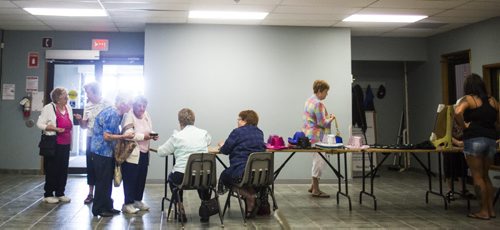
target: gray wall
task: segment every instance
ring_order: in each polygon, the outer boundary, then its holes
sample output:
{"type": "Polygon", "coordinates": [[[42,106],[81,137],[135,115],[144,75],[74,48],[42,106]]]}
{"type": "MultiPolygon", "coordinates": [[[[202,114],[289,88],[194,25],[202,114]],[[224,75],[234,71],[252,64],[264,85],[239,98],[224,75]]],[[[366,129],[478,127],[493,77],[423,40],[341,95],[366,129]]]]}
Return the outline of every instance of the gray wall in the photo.
{"type": "MultiPolygon", "coordinates": [[[[178,110],[184,107],[192,108],[196,114],[196,125],[209,131],[213,137],[213,145],[226,138],[232,129],[236,128],[237,115],[243,109],[254,109],[260,116],[259,127],[263,130],[266,137],[271,134],[277,134],[287,138],[301,128],[304,102],[312,93],[312,82],[317,79],[326,79],[330,84],[331,88],[325,103],[329,112],[336,114],[341,125],[341,132],[347,135],[347,128],[351,121],[351,96],[350,92],[351,76],[350,33],[348,29],[290,27],[233,26],[212,25],[148,25],[146,29],[145,66],[146,90],[155,129],[160,133],[161,141],[152,145],[159,145],[168,139],[174,129],[178,129],[177,114],[178,110]]],[[[310,178],[311,156],[299,153],[282,172],[279,179],[303,179],[310,178]]],[[[153,155],[148,178],[153,179],[162,178],[164,167],[163,160],[153,155]]],[[[276,165],[284,160],[288,154],[276,154],[276,165]]],[[[332,178],[332,173],[325,169],[325,178],[332,178]]],[[[227,157],[221,156],[227,161],[227,157]]]]}
{"type": "MultiPolygon", "coordinates": [[[[40,130],[35,127],[29,128],[25,126],[19,102],[22,97],[26,95],[25,91],[26,83],[26,76],[34,75],[39,77],[39,90],[44,92],[45,82],[45,49],[42,48],[42,37],[53,37],[53,49],[87,50],[91,49],[91,39],[96,38],[109,39],[109,51],[101,52],[101,56],[126,57],[142,57],[144,52],[144,33],[99,33],[77,32],[35,32],[13,31],[5,31],[5,45],[3,63],[3,73],[2,84],[7,83],[16,85],[16,100],[0,101],[0,146],[2,146],[2,151],[3,158],[0,162],[0,169],[40,169],[40,159],[37,146],[40,136],[40,130]],[[40,67],[36,69],[27,69],[27,56],[30,51],[38,52],[40,56],[40,67]]],[[[31,118],[36,121],[40,113],[32,111],[31,118]]]]}
{"type": "Polygon", "coordinates": [[[378,37],[354,37],[351,39],[352,57],[352,61],[359,61],[363,60],[368,61],[427,61],[427,40],[424,38],[394,38],[384,37],[386,38],[378,37]]]}
{"type": "MultiPolygon", "coordinates": [[[[411,87],[410,92],[410,109],[413,117],[411,125],[413,141],[421,141],[427,139],[434,125],[435,113],[437,104],[442,103],[442,85],[440,73],[440,61],[441,55],[454,52],[471,49],[471,68],[472,72],[482,75],[482,66],[494,63],[500,63],[500,29],[500,18],[495,18],[446,33],[429,38],[427,50],[428,54],[428,62],[422,65],[417,66],[411,71],[414,73],[409,79],[411,87]]],[[[432,168],[437,169],[436,164],[432,168]]]]}

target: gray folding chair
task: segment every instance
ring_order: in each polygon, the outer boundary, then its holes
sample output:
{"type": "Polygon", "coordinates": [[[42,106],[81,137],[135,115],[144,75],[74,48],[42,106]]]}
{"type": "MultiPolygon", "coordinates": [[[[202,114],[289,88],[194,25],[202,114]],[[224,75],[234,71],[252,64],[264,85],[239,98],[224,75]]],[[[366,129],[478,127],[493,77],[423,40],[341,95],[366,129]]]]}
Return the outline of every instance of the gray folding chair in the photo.
{"type": "Polygon", "coordinates": [[[239,204],[241,213],[243,218],[244,224],[246,224],[246,214],[242,204],[241,196],[238,189],[251,187],[257,189],[264,189],[268,191],[272,198],[273,202],[273,210],[277,209],[276,201],[274,195],[274,181],[273,176],[274,154],[267,152],[256,152],[251,154],[250,155],[246,164],[242,180],[239,184],[235,184],[230,188],[229,192],[224,208],[222,215],[224,215],[227,209],[230,205],[230,198],[235,196],[238,200],[239,204]]]}
{"type": "Polygon", "coordinates": [[[221,208],[219,202],[218,195],[215,189],[217,185],[216,170],[216,163],[214,154],[204,153],[196,153],[190,155],[187,162],[185,171],[182,183],[177,186],[171,197],[167,216],[167,220],[169,218],[172,207],[174,200],[175,195],[179,203],[175,205],[175,218],[179,220],[184,228],[184,224],[181,216],[184,214],[185,215],[183,206],[181,209],[182,204],[180,202],[180,191],[187,190],[208,189],[211,193],[215,194],[219,211],[219,217],[223,228],[223,216],[220,212],[221,208]]]}

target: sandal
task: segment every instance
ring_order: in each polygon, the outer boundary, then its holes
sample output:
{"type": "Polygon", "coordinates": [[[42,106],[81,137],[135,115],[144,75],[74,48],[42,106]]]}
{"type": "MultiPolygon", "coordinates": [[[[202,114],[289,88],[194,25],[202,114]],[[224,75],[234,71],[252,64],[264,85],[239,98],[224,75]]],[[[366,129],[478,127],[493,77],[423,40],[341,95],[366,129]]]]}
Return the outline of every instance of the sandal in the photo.
{"type": "Polygon", "coordinates": [[[478,215],[473,213],[469,213],[467,216],[467,217],[481,220],[490,220],[490,218],[488,217],[484,217],[478,216],[478,215]]]}
{"type": "Polygon", "coordinates": [[[93,202],[93,195],[91,194],[89,194],[84,201],[84,204],[89,204],[93,202]]]}
{"type": "Polygon", "coordinates": [[[321,191],[320,192],[316,194],[312,194],[312,197],[325,198],[330,198],[330,195],[325,193],[321,191]]]}

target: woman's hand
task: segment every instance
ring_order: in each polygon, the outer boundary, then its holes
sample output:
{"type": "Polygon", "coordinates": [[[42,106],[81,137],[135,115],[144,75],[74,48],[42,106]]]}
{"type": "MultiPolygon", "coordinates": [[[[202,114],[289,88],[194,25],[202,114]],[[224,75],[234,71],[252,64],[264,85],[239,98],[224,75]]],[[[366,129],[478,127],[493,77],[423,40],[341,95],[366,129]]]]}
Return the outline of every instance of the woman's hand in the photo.
{"type": "Polygon", "coordinates": [[[224,140],[220,141],[217,145],[218,145],[219,149],[223,146],[225,141],[224,140]]]}
{"type": "Polygon", "coordinates": [[[63,128],[58,128],[53,125],[47,125],[46,129],[44,130],[49,131],[53,131],[59,133],[61,133],[65,131],[65,129],[63,128]]]}
{"type": "Polygon", "coordinates": [[[79,121],[83,118],[82,117],[80,114],[74,114],[74,118],[79,121]]]}
{"type": "Polygon", "coordinates": [[[132,139],[135,135],[135,133],[129,132],[131,133],[126,133],[121,136],[121,139],[132,139]]]}

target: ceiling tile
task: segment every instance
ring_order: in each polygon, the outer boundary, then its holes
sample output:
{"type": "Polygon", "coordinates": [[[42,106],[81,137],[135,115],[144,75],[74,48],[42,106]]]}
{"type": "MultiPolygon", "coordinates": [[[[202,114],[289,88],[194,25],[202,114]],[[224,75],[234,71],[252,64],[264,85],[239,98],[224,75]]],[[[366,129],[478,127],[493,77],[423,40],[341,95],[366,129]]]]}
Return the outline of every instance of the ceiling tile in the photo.
{"type": "Polygon", "coordinates": [[[394,8],[420,9],[448,9],[456,7],[461,5],[471,0],[380,0],[369,6],[371,7],[394,8]]]}

